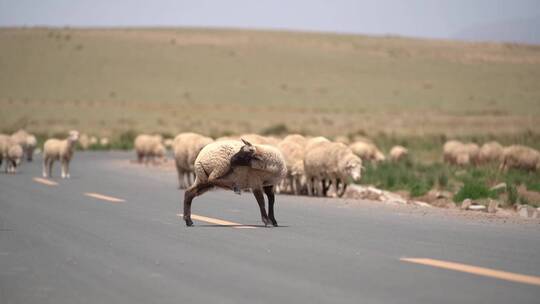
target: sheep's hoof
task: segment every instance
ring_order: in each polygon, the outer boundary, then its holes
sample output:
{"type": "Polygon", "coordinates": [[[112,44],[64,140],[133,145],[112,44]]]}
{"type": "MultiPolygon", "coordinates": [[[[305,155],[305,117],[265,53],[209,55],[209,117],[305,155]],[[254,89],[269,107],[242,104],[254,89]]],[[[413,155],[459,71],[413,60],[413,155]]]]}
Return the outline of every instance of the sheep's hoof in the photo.
{"type": "Polygon", "coordinates": [[[266,218],[262,218],[262,220],[265,225],[265,227],[266,227],[271,224],[272,224],[270,220],[271,219],[266,218]]]}
{"type": "Polygon", "coordinates": [[[186,226],[190,227],[193,226],[193,221],[190,219],[185,219],[186,225],[186,226]]]}
{"type": "Polygon", "coordinates": [[[276,220],[274,220],[276,219],[272,220],[272,224],[274,227],[278,227],[278,224],[276,220]]]}

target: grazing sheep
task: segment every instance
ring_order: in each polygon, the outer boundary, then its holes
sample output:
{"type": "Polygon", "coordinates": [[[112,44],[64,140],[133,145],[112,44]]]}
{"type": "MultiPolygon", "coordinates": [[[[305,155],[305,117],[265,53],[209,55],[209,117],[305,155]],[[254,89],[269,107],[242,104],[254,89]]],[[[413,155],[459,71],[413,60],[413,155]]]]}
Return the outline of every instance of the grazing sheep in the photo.
{"type": "Polygon", "coordinates": [[[183,216],[187,226],[192,226],[191,213],[191,205],[194,198],[215,187],[227,189],[251,189],[258,203],[262,220],[265,225],[278,225],[274,215],[274,187],[286,176],[286,166],[282,154],[277,148],[267,145],[253,145],[246,141],[221,141],[211,143],[204,147],[200,152],[195,161],[195,172],[196,178],[194,184],[184,193],[184,211],[183,216]],[[263,192],[268,198],[268,216],[266,212],[265,202],[263,192]]]}
{"type": "Polygon", "coordinates": [[[498,162],[500,161],[503,154],[504,149],[502,145],[495,141],[490,141],[492,142],[484,143],[480,149],[478,157],[478,162],[484,164],[492,162],[498,162]]]}
{"type": "Polygon", "coordinates": [[[254,144],[274,145],[275,145],[280,141],[272,137],[268,137],[256,134],[244,134],[238,137],[254,144]]]}
{"type": "Polygon", "coordinates": [[[23,148],[14,140],[9,136],[4,134],[0,134],[0,166],[5,159],[5,173],[16,173],[17,168],[20,164],[21,160],[23,157],[23,148]]]}
{"type": "Polygon", "coordinates": [[[79,140],[79,144],[83,150],[87,150],[89,148],[90,144],[90,139],[88,135],[84,133],[82,135],[81,133],[79,140]]]}
{"type": "Polygon", "coordinates": [[[373,143],[364,141],[357,141],[349,146],[353,152],[355,154],[359,157],[364,161],[368,161],[379,162],[383,161],[386,159],[384,155],[373,143]]]}
{"type": "Polygon", "coordinates": [[[321,136],[317,136],[319,137],[314,137],[307,139],[306,143],[305,144],[305,151],[308,151],[321,144],[328,143],[331,141],[326,138],[321,136]]]}
{"type": "Polygon", "coordinates": [[[37,145],[37,140],[35,136],[31,134],[26,138],[26,153],[27,161],[31,162],[33,160],[33,156],[35,149],[37,145]]]}
{"type": "Polygon", "coordinates": [[[334,142],[342,143],[344,144],[348,144],[346,145],[350,144],[350,139],[348,137],[344,136],[337,136],[334,140],[334,142]]]}
{"type": "Polygon", "coordinates": [[[33,153],[37,143],[36,137],[33,135],[21,129],[11,135],[11,139],[16,143],[22,147],[24,155],[26,155],[26,157],[27,161],[31,162],[33,158],[33,153]]]}
{"type": "Polygon", "coordinates": [[[98,140],[96,136],[91,136],[89,140],[90,145],[93,146],[91,145],[96,145],[98,144],[98,140]]]}
{"type": "Polygon", "coordinates": [[[281,152],[284,157],[287,169],[287,176],[282,182],[279,187],[279,192],[283,191],[287,192],[288,190],[296,195],[300,194],[304,175],[304,169],[303,160],[305,151],[304,147],[299,143],[295,141],[290,139],[288,140],[284,139],[276,146],[281,152]]]}
{"type": "Polygon", "coordinates": [[[457,140],[451,140],[446,142],[443,146],[443,161],[451,164],[455,164],[456,163],[455,159],[455,155],[456,155],[455,151],[459,149],[463,146],[463,143],[457,140]]]}
{"type": "Polygon", "coordinates": [[[194,180],[194,163],[200,151],[207,145],[213,141],[212,138],[206,137],[202,135],[194,133],[181,133],[175,137],[173,145],[174,158],[178,176],[179,186],[180,189],[184,189],[190,186],[194,180]]]}
{"type": "Polygon", "coordinates": [[[110,141],[109,138],[105,137],[101,137],[103,138],[100,138],[99,142],[101,146],[105,147],[109,145],[110,141]]]}
{"type": "Polygon", "coordinates": [[[298,134],[290,134],[283,138],[282,142],[294,142],[304,147],[307,145],[308,139],[302,135],[298,134]]]}
{"type": "Polygon", "coordinates": [[[140,163],[144,162],[147,165],[151,160],[155,162],[155,158],[164,159],[166,151],[161,141],[161,136],[152,135],[144,134],[140,134],[135,138],[134,142],[134,146],[137,157],[137,161],[140,163]]]}
{"type": "Polygon", "coordinates": [[[452,140],[445,143],[443,147],[443,158],[445,162],[456,165],[461,166],[466,166],[472,164],[477,165],[478,161],[480,149],[478,145],[474,143],[463,143],[456,140],[452,140]]]}
{"type": "Polygon", "coordinates": [[[327,188],[333,183],[335,192],[338,196],[342,196],[346,189],[350,178],[356,181],[361,177],[362,161],[359,157],[354,154],[352,150],[345,145],[341,143],[322,142],[315,146],[310,150],[306,150],[304,158],[304,167],[308,189],[308,195],[317,195],[322,196],[326,195],[327,188]],[[338,189],[340,184],[342,184],[342,190],[338,189]]]}
{"type": "Polygon", "coordinates": [[[520,145],[513,145],[508,147],[504,148],[500,168],[502,170],[507,170],[510,168],[520,169],[528,171],[535,171],[540,170],[540,152],[532,148],[520,145]]]}
{"type": "Polygon", "coordinates": [[[408,149],[402,146],[401,146],[398,145],[391,148],[389,155],[390,160],[396,162],[406,159],[408,156],[408,149]]]}
{"type": "Polygon", "coordinates": [[[55,139],[49,139],[44,143],[43,154],[43,171],[42,173],[45,178],[52,176],[52,167],[55,160],[61,161],[61,178],[70,178],[69,168],[69,164],[74,153],[75,145],[78,140],[79,136],[79,131],[71,130],[67,138],[63,140],[55,139]]]}

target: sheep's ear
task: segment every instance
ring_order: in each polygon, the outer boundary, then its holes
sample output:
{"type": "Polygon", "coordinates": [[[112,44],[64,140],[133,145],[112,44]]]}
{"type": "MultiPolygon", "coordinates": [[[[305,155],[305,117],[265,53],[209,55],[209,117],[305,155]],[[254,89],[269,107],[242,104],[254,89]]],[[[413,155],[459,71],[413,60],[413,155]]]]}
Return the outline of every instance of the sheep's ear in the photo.
{"type": "Polygon", "coordinates": [[[252,146],[252,144],[246,140],[242,139],[241,139],[244,144],[248,146],[252,146]]]}

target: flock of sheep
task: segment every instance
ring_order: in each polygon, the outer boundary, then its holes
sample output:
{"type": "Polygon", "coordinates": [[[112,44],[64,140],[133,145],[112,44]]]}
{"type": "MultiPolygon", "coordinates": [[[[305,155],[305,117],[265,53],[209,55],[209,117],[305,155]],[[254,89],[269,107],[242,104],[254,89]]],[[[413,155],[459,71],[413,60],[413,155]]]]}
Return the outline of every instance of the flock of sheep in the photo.
{"type": "Polygon", "coordinates": [[[492,163],[498,163],[501,170],[505,170],[512,168],[530,171],[535,171],[540,170],[540,152],[532,148],[520,145],[513,145],[505,147],[495,141],[484,143],[481,147],[474,143],[463,143],[456,140],[452,140],[445,143],[443,147],[443,160],[448,163],[461,166],[465,166],[472,165],[477,166],[492,163]]]}
{"type": "MultiPolygon", "coordinates": [[[[337,196],[342,196],[350,182],[359,180],[361,176],[362,160],[379,162],[386,159],[383,153],[369,140],[359,140],[350,145],[340,142],[333,142],[323,137],[307,137],[297,134],[289,135],[281,139],[274,137],[268,137],[255,134],[246,134],[236,137],[222,137],[215,140],[199,134],[189,132],[180,134],[170,141],[164,141],[160,135],[141,134],[135,138],[134,145],[138,161],[146,163],[157,158],[161,159],[165,158],[165,150],[168,146],[172,149],[178,177],[178,184],[180,189],[187,189],[195,183],[196,171],[196,160],[201,150],[208,145],[214,142],[235,141],[239,143],[241,139],[256,146],[277,148],[283,157],[287,171],[285,177],[277,186],[277,192],[323,196],[330,194],[337,196]]],[[[397,145],[391,150],[390,155],[391,160],[398,161],[406,157],[409,151],[405,148],[397,145]]]]}
{"type": "MultiPolygon", "coordinates": [[[[283,138],[279,138],[254,134],[246,134],[235,137],[223,137],[215,139],[194,133],[181,133],[173,139],[165,139],[160,135],[141,134],[135,138],[134,145],[138,161],[147,163],[153,161],[166,159],[167,149],[172,149],[178,176],[179,188],[186,189],[195,181],[195,160],[201,150],[207,145],[215,141],[244,139],[249,142],[258,145],[268,145],[277,147],[285,159],[288,174],[277,190],[281,192],[314,195],[327,195],[330,185],[334,185],[330,194],[340,196],[345,191],[348,181],[357,180],[361,177],[362,162],[378,162],[385,161],[386,157],[376,145],[368,139],[360,137],[350,144],[346,137],[337,137],[334,142],[322,137],[307,137],[297,134],[289,135],[283,138]]],[[[474,143],[465,143],[455,140],[450,140],[443,145],[443,160],[447,163],[460,166],[479,165],[490,163],[498,163],[501,170],[513,168],[531,171],[540,170],[540,152],[530,147],[515,145],[504,147],[496,141],[486,142],[481,146],[474,143]]],[[[60,161],[62,165],[62,178],[69,178],[69,164],[77,141],[84,150],[93,144],[108,144],[108,139],[99,140],[85,134],[79,135],[78,131],[70,131],[68,137],[63,140],[50,139],[45,142],[43,149],[43,177],[50,177],[53,161],[60,161]]],[[[10,135],[0,133],[0,165],[5,161],[5,172],[14,173],[24,157],[31,162],[37,143],[36,137],[24,130],[20,130],[10,135]]],[[[409,151],[401,146],[395,146],[389,152],[388,157],[390,161],[399,161],[408,157],[409,151]]]]}

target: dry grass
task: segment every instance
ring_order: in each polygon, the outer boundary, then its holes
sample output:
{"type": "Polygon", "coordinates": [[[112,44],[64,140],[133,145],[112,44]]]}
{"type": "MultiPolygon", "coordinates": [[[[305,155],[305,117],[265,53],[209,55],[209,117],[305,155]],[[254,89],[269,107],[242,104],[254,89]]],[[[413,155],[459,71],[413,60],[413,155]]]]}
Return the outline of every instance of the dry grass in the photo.
{"type": "Polygon", "coordinates": [[[289,131],[332,136],[359,132],[374,136],[382,133],[397,136],[519,134],[540,131],[540,47],[509,44],[481,44],[386,37],[249,31],[187,29],[32,29],[0,29],[0,131],[24,127],[35,132],[57,133],[72,128],[100,135],[115,136],[127,130],[175,133],[190,130],[216,136],[228,133],[258,132],[283,123],[289,131]]]}

